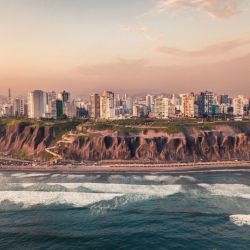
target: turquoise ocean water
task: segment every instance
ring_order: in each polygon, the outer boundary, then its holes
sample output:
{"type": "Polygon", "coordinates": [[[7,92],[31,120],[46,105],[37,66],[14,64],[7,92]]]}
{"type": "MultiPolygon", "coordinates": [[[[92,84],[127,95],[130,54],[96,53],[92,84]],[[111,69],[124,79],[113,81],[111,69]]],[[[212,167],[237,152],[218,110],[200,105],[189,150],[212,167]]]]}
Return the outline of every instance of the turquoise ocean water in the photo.
{"type": "Polygon", "coordinates": [[[208,249],[250,249],[250,170],[245,170],[220,171],[165,173],[114,174],[61,174],[57,173],[5,172],[0,173],[0,249],[142,249],[189,249],[193,250],[208,249]]]}

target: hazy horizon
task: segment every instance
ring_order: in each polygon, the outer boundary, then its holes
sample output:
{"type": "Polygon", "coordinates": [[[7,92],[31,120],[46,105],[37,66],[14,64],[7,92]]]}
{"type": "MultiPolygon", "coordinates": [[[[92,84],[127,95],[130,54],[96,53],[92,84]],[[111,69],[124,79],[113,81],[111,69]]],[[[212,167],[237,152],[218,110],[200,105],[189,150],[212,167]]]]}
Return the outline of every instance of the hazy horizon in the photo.
{"type": "Polygon", "coordinates": [[[250,96],[249,82],[250,76],[250,2],[245,0],[129,0],[125,1],[113,0],[100,1],[96,0],[14,0],[0,2],[0,51],[2,59],[0,63],[0,95],[6,95],[8,88],[12,89],[13,95],[24,94],[33,89],[56,90],[70,90],[74,96],[88,94],[106,89],[110,89],[117,92],[137,93],[142,92],[162,92],[171,93],[196,92],[207,89],[219,93],[240,94],[250,96]]]}

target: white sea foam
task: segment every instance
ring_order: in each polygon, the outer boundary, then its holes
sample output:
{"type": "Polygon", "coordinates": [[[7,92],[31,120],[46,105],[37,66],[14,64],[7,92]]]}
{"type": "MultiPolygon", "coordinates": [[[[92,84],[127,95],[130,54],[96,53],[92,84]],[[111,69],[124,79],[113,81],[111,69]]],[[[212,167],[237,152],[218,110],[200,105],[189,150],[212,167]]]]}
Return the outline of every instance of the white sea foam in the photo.
{"type": "Polygon", "coordinates": [[[69,174],[65,175],[66,179],[70,181],[79,180],[79,179],[89,181],[93,181],[101,177],[101,175],[91,175],[75,174],[69,174]]]}
{"type": "Polygon", "coordinates": [[[66,177],[68,179],[73,179],[87,176],[85,175],[77,175],[71,174],[67,174],[66,177]]]}
{"type": "Polygon", "coordinates": [[[131,175],[127,176],[123,175],[110,175],[108,179],[110,183],[111,182],[112,182],[116,181],[114,182],[125,183],[130,183],[139,182],[143,181],[143,177],[138,175],[131,175]]]}
{"type": "MultiPolygon", "coordinates": [[[[167,196],[172,195],[178,193],[190,192],[190,190],[185,190],[185,185],[174,184],[168,185],[148,185],[126,184],[102,183],[85,182],[81,183],[63,183],[59,182],[51,183],[45,183],[40,182],[36,183],[8,183],[8,185],[0,185],[1,190],[19,190],[36,191],[53,192],[58,191],[67,192],[84,192],[105,193],[109,193],[114,194],[118,193],[123,194],[136,194],[160,196],[167,196]]],[[[250,186],[239,184],[210,184],[203,183],[196,185],[206,190],[212,195],[218,195],[230,197],[238,197],[248,199],[250,199],[250,186]]]]}
{"type": "Polygon", "coordinates": [[[138,182],[142,182],[142,183],[146,181],[157,182],[165,182],[168,184],[174,184],[178,181],[184,179],[189,180],[187,181],[195,182],[196,180],[194,177],[185,175],[176,176],[166,175],[141,175],[143,176],[137,175],[132,175],[128,176],[120,175],[112,175],[108,178],[110,182],[117,181],[128,183],[138,182]]]}
{"type": "Polygon", "coordinates": [[[248,225],[250,226],[250,215],[235,214],[237,215],[232,215],[229,217],[231,222],[237,225],[237,226],[241,226],[248,225]]]}
{"type": "Polygon", "coordinates": [[[116,193],[133,194],[141,194],[154,195],[158,195],[162,196],[171,195],[176,193],[181,192],[181,185],[143,185],[123,184],[118,184],[88,183],[84,183],[82,186],[91,190],[98,192],[116,193]]]}
{"type": "Polygon", "coordinates": [[[112,198],[124,195],[122,194],[118,194],[96,193],[90,193],[68,192],[47,192],[25,191],[0,191],[0,202],[2,203],[5,201],[12,202],[16,204],[22,204],[22,208],[27,208],[38,205],[43,205],[43,206],[55,204],[70,204],[75,207],[83,207],[101,201],[114,199],[112,198]]]}
{"type": "Polygon", "coordinates": [[[185,179],[192,182],[196,182],[196,178],[195,178],[191,176],[188,176],[184,175],[186,176],[181,175],[180,178],[181,179],[185,179]]]}
{"type": "Polygon", "coordinates": [[[92,211],[92,214],[97,215],[103,214],[110,210],[118,209],[132,203],[143,202],[141,201],[149,200],[154,198],[154,196],[147,195],[129,194],[128,195],[118,196],[111,200],[112,201],[104,202],[99,202],[94,204],[90,206],[90,210],[92,211]]]}
{"type": "MultiPolygon", "coordinates": [[[[133,194],[142,194],[153,195],[166,196],[174,194],[182,191],[182,186],[180,185],[143,185],[123,184],[119,184],[99,183],[43,183],[45,184],[47,189],[46,191],[50,191],[50,186],[52,191],[54,186],[61,186],[69,190],[69,191],[73,191],[78,189],[83,188],[90,190],[93,192],[106,193],[110,193],[133,194]]],[[[33,187],[35,191],[36,187],[41,188],[41,182],[40,184],[32,183],[21,183],[22,187],[25,188],[33,187]]]]}
{"type": "Polygon", "coordinates": [[[199,186],[206,189],[208,191],[213,195],[218,195],[230,197],[238,197],[248,199],[250,199],[250,186],[245,185],[241,184],[206,184],[202,183],[204,184],[198,184],[198,186],[199,186]]]}
{"type": "Polygon", "coordinates": [[[16,174],[12,174],[11,176],[17,178],[26,178],[37,177],[41,177],[51,175],[48,173],[14,173],[16,174]]]}
{"type": "Polygon", "coordinates": [[[154,197],[165,197],[182,191],[182,185],[140,185],[120,184],[98,183],[10,183],[7,189],[9,191],[0,191],[0,210],[7,205],[12,203],[22,208],[27,208],[38,205],[47,206],[45,205],[64,204],[69,204],[75,207],[83,207],[88,205],[92,205],[94,209],[100,211],[123,206],[129,203],[150,199],[154,197]],[[22,191],[15,191],[20,189],[22,191]]]}
{"type": "Polygon", "coordinates": [[[164,176],[158,175],[160,176],[154,175],[144,175],[142,179],[147,181],[162,182],[175,183],[176,181],[176,177],[170,176],[164,176]]]}
{"type": "Polygon", "coordinates": [[[61,177],[64,175],[60,174],[54,174],[50,176],[52,177],[50,178],[54,178],[61,177]]]}

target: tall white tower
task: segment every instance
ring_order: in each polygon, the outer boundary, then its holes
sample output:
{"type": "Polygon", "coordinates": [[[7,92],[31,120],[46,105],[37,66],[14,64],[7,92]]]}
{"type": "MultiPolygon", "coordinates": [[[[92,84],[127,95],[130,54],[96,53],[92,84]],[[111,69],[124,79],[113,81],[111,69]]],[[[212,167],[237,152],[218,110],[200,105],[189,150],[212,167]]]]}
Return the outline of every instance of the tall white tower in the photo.
{"type": "Polygon", "coordinates": [[[28,94],[28,117],[34,119],[39,119],[45,116],[46,108],[46,93],[40,90],[34,90],[28,94]]]}

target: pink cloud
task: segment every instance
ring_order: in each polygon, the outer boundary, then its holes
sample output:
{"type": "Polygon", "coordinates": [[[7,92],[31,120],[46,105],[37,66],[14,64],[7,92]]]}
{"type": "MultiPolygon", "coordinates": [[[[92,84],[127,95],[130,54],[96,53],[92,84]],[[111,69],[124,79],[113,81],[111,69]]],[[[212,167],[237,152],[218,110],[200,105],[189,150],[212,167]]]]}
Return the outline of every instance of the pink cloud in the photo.
{"type": "Polygon", "coordinates": [[[232,40],[210,45],[202,49],[196,50],[184,50],[176,48],[170,47],[165,46],[157,48],[157,51],[166,54],[176,56],[185,56],[189,57],[206,56],[215,56],[230,52],[240,47],[245,46],[250,44],[250,39],[239,39],[235,40],[232,40]]]}
{"type": "Polygon", "coordinates": [[[169,11],[170,9],[175,7],[180,8],[189,8],[198,11],[204,12],[208,14],[210,16],[215,17],[220,19],[224,19],[229,18],[240,13],[240,5],[242,4],[243,0],[161,0],[157,5],[157,9],[159,13],[161,13],[169,11]]]}
{"type": "Polygon", "coordinates": [[[138,34],[142,36],[147,40],[154,41],[159,41],[161,40],[163,35],[154,31],[147,26],[146,25],[143,25],[139,26],[132,28],[128,26],[124,26],[119,29],[119,31],[123,33],[138,34]]]}

